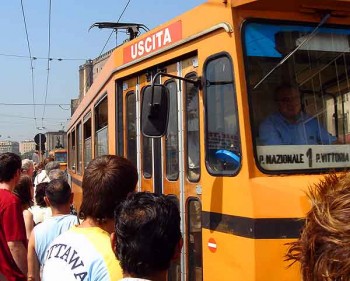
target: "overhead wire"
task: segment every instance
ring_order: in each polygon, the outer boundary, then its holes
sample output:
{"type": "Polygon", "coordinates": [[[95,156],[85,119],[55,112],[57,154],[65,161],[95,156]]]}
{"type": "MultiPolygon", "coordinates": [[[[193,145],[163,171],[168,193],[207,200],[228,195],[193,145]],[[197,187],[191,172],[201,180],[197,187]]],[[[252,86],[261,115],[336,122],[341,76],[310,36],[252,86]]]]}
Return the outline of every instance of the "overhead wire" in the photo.
{"type": "MultiPolygon", "coordinates": [[[[128,0],[128,1],[123,10],[117,21],[118,24],[121,18],[125,12],[127,8],[131,1],[132,0],[128,0]]],[[[112,31],[107,40],[101,52],[100,51],[100,55],[102,54],[110,39],[114,31],[115,33],[116,31],[116,37],[117,35],[117,31],[113,30],[112,31]]]]}
{"type": "Polygon", "coordinates": [[[49,57],[51,58],[46,57],[42,57],[32,56],[30,53],[30,56],[20,55],[14,54],[10,54],[0,53],[0,56],[9,57],[19,58],[23,58],[27,59],[29,58],[32,60],[47,60],[56,61],[54,60],[61,61],[84,61],[89,59],[83,58],[57,58],[49,57]]]}
{"type": "MultiPolygon", "coordinates": [[[[105,49],[105,48],[107,45],[114,31],[115,33],[116,31],[116,38],[117,36],[117,30],[112,30],[112,31],[109,36],[99,55],[100,56],[101,56],[105,49]]],[[[129,0],[126,4],[122,12],[117,21],[118,24],[121,18],[125,12],[131,1],[132,0],[129,0]]],[[[87,89],[88,87],[88,81],[86,81],[85,86],[87,89]]],[[[117,37],[116,40],[117,41],[117,37]]],[[[117,42],[115,43],[117,44],[117,42]]]]}
{"type": "Polygon", "coordinates": [[[34,103],[36,104],[28,103],[0,103],[0,106],[4,105],[9,106],[31,106],[33,105],[40,106],[44,105],[49,106],[57,106],[61,108],[63,107],[61,106],[71,106],[71,104],[59,103],[45,103],[47,104],[41,103],[34,103]]]}
{"type": "MultiPolygon", "coordinates": [[[[0,113],[0,116],[6,117],[17,118],[24,119],[28,119],[32,120],[33,118],[34,117],[22,116],[18,115],[4,114],[0,113]]],[[[71,119],[69,118],[45,118],[45,120],[54,120],[65,121],[71,119]]]]}
{"type": "Polygon", "coordinates": [[[45,92],[44,105],[42,119],[42,127],[44,127],[43,122],[46,111],[46,107],[48,92],[49,85],[50,69],[50,64],[51,60],[48,58],[50,58],[51,46],[51,5],[52,1],[50,0],[49,3],[49,13],[48,32],[48,53],[47,58],[48,56],[47,63],[47,72],[46,83],[45,92]]]}
{"type": "Polygon", "coordinates": [[[34,74],[33,59],[30,46],[29,36],[28,31],[25,14],[24,9],[23,0],[21,0],[21,7],[24,24],[26,36],[28,50],[29,54],[31,69],[31,80],[32,92],[33,110],[35,125],[37,127],[36,111],[35,102],[35,93],[34,74]]]}
{"type": "Polygon", "coordinates": [[[51,104],[47,103],[48,91],[49,91],[50,71],[50,63],[53,61],[65,61],[82,60],[86,61],[86,59],[80,58],[55,58],[51,57],[51,18],[52,4],[51,0],[49,2],[49,12],[48,35],[48,53],[47,57],[39,57],[33,56],[30,43],[26,16],[24,7],[23,0],[20,1],[21,4],[22,14],[26,36],[27,45],[28,51],[29,56],[13,54],[0,53],[0,56],[20,58],[29,59],[30,61],[31,72],[32,88],[32,103],[0,103],[0,105],[25,106],[33,106],[34,117],[28,117],[24,116],[12,115],[0,114],[0,116],[13,118],[13,117],[17,118],[30,120],[34,120],[35,126],[38,130],[37,115],[37,110],[36,106],[43,105],[44,107],[43,114],[41,120],[41,128],[44,128],[44,120],[49,124],[48,120],[52,120],[56,123],[50,123],[53,124],[63,126],[63,123],[71,119],[69,118],[45,118],[46,106],[57,106],[61,109],[66,110],[70,110],[71,104],[66,104],[62,103],[58,104],[51,104]],[[36,103],[35,98],[34,69],[33,62],[36,60],[47,60],[47,73],[46,82],[44,103],[36,103]]]}

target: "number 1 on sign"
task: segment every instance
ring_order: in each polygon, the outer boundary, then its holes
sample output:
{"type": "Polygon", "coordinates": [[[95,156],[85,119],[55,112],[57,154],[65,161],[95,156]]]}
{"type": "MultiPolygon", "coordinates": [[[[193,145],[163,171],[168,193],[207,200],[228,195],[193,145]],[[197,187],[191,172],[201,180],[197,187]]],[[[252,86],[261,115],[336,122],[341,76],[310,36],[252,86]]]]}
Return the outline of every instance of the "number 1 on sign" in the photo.
{"type": "Polygon", "coordinates": [[[313,149],[309,148],[306,153],[306,155],[308,158],[309,167],[311,168],[312,166],[312,150],[313,149]]]}

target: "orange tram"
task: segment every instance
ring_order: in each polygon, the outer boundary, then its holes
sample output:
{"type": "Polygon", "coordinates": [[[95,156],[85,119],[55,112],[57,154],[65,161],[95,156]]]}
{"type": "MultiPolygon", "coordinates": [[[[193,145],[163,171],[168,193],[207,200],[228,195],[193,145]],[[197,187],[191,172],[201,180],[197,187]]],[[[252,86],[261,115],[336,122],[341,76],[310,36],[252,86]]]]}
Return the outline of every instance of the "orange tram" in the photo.
{"type": "MultiPolygon", "coordinates": [[[[349,125],[350,57],[350,1],[346,0],[271,0],[210,0],[195,8],[117,47],[111,55],[72,117],[68,128],[69,156],[68,167],[78,209],[82,192],[81,185],[84,169],[92,158],[105,154],[114,154],[127,157],[136,165],[139,173],[138,190],[169,194],[177,197],[182,217],[182,231],[185,240],[181,261],[172,265],[168,280],[262,280],[301,280],[298,265],[288,266],[284,259],[288,243],[297,238],[310,205],[305,193],[312,184],[318,181],[329,171],[344,171],[350,166],[349,125]],[[325,129],[336,141],[326,144],[313,141],[297,144],[264,144],[261,139],[260,125],[269,115],[277,110],[274,91],[284,81],[297,86],[303,111],[325,129]]],[[[302,126],[308,126],[306,119],[302,126]]]]}
{"type": "Polygon", "coordinates": [[[67,169],[67,150],[63,148],[57,148],[59,149],[55,149],[49,152],[49,156],[52,156],[55,161],[59,162],[60,166],[60,169],[64,171],[67,169]]]}

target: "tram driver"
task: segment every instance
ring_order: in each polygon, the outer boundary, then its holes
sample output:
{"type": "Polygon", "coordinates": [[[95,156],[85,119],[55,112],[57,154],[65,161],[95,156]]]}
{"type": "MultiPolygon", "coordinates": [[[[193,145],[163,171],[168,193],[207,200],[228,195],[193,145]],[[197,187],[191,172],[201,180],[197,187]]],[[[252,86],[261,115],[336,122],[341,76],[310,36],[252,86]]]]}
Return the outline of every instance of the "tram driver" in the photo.
{"type": "Polygon", "coordinates": [[[294,145],[317,144],[330,144],[336,141],[336,137],[332,136],[320,123],[316,117],[310,116],[306,113],[302,111],[301,104],[301,99],[299,90],[295,87],[291,85],[283,84],[276,89],[275,94],[275,100],[278,106],[278,112],[276,112],[267,117],[260,125],[259,130],[259,140],[262,145],[294,145]]]}

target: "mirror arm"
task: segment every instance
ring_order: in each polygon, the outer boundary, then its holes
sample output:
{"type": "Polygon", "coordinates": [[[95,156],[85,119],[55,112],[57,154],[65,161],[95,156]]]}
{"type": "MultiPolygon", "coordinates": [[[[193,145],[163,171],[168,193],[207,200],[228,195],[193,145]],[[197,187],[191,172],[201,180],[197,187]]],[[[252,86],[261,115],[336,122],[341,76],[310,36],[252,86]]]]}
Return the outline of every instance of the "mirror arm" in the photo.
{"type": "Polygon", "coordinates": [[[194,80],[182,77],[175,75],[170,74],[160,71],[154,75],[154,76],[152,80],[151,87],[151,94],[152,92],[151,101],[151,107],[154,107],[153,99],[154,95],[154,86],[160,84],[156,84],[156,80],[160,75],[181,80],[186,82],[191,83],[196,86],[200,89],[202,89],[202,81],[201,77],[198,77],[195,79],[194,80]]]}
{"type": "Polygon", "coordinates": [[[194,80],[182,77],[175,75],[170,74],[160,71],[156,73],[152,80],[152,86],[151,84],[152,88],[155,84],[156,79],[161,75],[164,76],[177,79],[191,83],[200,87],[201,83],[201,77],[199,77],[195,79],[194,80]]]}

